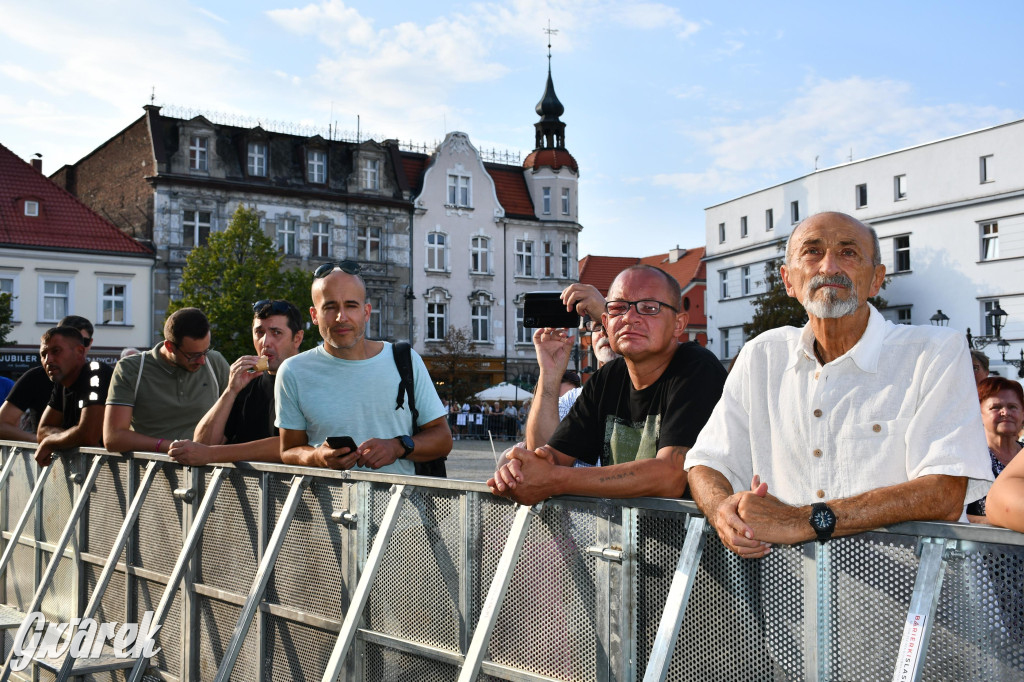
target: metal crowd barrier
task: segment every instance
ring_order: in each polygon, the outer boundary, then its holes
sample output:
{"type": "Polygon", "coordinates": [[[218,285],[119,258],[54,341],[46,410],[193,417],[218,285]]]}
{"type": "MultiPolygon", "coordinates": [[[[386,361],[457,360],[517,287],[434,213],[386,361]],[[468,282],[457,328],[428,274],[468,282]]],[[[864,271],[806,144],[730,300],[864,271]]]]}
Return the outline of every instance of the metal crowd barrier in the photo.
{"type": "Polygon", "coordinates": [[[518,419],[500,414],[488,414],[465,412],[448,414],[448,424],[453,434],[457,439],[466,440],[485,440],[489,438],[511,441],[519,440],[521,435],[521,425],[518,419]]]}
{"type": "Polygon", "coordinates": [[[157,454],[111,455],[95,450],[64,454],[41,471],[31,459],[35,448],[1,442],[0,509],[4,660],[10,656],[14,634],[25,613],[38,609],[53,624],[85,614],[103,622],[140,622],[152,610],[159,653],[148,659],[117,659],[106,650],[96,659],[39,661],[11,679],[166,680],[515,680],[1021,680],[1024,674],[1024,535],[1001,529],[941,523],[905,524],[820,545],[778,546],[762,561],[740,560],[721,545],[691,502],[655,499],[619,500],[562,497],[531,508],[493,497],[482,484],[265,465],[187,468],[157,454]]]}

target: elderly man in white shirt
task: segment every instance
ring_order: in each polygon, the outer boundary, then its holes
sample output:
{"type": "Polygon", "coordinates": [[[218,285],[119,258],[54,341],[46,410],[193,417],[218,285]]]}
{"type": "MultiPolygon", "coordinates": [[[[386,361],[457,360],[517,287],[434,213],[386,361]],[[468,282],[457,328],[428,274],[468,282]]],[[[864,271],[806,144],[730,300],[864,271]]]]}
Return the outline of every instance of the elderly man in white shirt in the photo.
{"type": "Polygon", "coordinates": [[[714,412],[685,460],[692,496],[728,547],[744,558],[765,557],[773,543],[790,544],[852,534],[908,520],[961,520],[965,504],[985,495],[992,479],[965,337],[950,329],[896,325],[886,321],[866,299],[878,293],[885,275],[874,230],[844,213],[821,213],[804,220],[791,234],[781,272],[788,294],[802,302],[810,322],[802,329],[786,327],[768,331],[744,345],[714,412]]]}

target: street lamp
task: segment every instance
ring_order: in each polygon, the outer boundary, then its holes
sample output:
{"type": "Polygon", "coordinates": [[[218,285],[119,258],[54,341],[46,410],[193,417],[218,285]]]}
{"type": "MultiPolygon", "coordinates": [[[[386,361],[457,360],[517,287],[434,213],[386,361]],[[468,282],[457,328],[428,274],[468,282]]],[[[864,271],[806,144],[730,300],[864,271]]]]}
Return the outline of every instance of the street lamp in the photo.
{"type": "Polygon", "coordinates": [[[950,318],[947,316],[939,309],[930,319],[932,326],[947,326],[950,318]]]}
{"type": "Polygon", "coordinates": [[[972,336],[969,327],[967,330],[967,338],[969,347],[979,350],[994,342],[999,342],[1001,338],[1000,334],[1001,330],[1005,325],[1008,314],[996,303],[994,308],[985,315],[994,331],[994,335],[972,336]]]}

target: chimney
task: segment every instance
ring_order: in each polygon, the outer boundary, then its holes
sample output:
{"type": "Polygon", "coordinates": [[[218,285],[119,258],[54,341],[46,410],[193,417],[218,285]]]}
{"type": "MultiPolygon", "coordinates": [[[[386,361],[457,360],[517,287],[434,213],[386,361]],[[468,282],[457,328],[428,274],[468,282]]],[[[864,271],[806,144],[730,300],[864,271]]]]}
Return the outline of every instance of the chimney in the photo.
{"type": "Polygon", "coordinates": [[[670,249],[668,253],[668,259],[669,263],[675,263],[687,253],[687,249],[682,249],[677,245],[674,249],[670,249]]]}
{"type": "Polygon", "coordinates": [[[42,159],[41,155],[37,153],[34,158],[31,159],[31,164],[34,169],[40,173],[42,173],[42,159]]]}

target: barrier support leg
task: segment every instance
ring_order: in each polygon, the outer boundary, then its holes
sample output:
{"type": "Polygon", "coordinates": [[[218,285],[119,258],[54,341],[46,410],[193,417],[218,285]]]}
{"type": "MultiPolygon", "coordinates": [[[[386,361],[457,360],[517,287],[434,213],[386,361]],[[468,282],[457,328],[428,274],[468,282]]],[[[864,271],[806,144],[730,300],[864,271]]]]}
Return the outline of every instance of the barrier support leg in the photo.
{"type": "Polygon", "coordinates": [[[706,521],[703,516],[691,516],[687,526],[685,539],[675,571],[643,680],[647,682],[665,682],[677,638],[685,613],[686,606],[693,587],[706,539],[705,533],[706,521]]]}
{"type": "MultiPolygon", "coordinates": [[[[933,539],[922,544],[921,556],[896,664],[893,675],[893,682],[916,682],[920,679],[933,625],[945,571],[946,540],[933,539]]],[[[948,541],[952,546],[955,541],[948,541]]]]}

